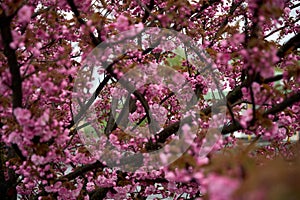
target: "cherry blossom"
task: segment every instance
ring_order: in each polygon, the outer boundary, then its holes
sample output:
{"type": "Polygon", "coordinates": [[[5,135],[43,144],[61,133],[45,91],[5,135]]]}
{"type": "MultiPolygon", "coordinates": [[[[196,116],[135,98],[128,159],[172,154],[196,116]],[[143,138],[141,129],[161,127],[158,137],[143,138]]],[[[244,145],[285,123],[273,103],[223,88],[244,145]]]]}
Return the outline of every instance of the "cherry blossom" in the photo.
{"type": "Polygon", "coordinates": [[[298,189],[299,181],[291,181],[293,177],[298,177],[300,116],[299,17],[299,4],[298,0],[284,1],[277,0],[185,1],[163,0],[109,1],[96,0],[92,1],[72,0],[54,1],[19,1],[3,0],[0,7],[0,177],[0,199],[141,199],[149,197],[183,199],[274,199],[300,198],[298,189]],[[126,153],[140,153],[144,159],[125,160],[135,169],[128,170],[122,169],[123,157],[126,153]],[[190,44],[186,45],[186,40],[169,35],[159,38],[168,29],[190,38],[190,44]],[[168,65],[170,71],[159,71],[168,65]],[[101,45],[106,44],[107,48],[101,52],[101,45]],[[183,149],[183,143],[188,144],[188,148],[183,149]],[[100,53],[99,60],[93,56],[100,53]],[[182,143],[171,144],[182,139],[182,143]],[[122,79],[128,82],[120,85],[122,79]],[[112,167],[110,162],[118,161],[112,167]],[[100,65],[111,64],[106,68],[100,65]],[[227,104],[221,105],[221,99],[227,104]]]}

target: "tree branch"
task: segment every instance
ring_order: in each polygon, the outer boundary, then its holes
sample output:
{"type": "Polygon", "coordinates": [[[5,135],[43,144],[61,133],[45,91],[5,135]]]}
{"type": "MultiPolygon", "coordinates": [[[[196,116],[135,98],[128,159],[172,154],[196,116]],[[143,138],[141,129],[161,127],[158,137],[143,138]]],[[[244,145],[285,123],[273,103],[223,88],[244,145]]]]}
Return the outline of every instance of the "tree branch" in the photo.
{"type": "Polygon", "coordinates": [[[293,51],[298,48],[300,47],[300,33],[298,33],[283,45],[280,47],[277,53],[277,55],[279,58],[283,58],[288,52],[293,51]]]}
{"type": "Polygon", "coordinates": [[[55,182],[60,181],[69,181],[74,179],[78,177],[79,176],[81,176],[90,171],[98,168],[104,169],[102,168],[106,167],[105,165],[98,161],[94,162],[96,163],[85,165],[76,169],[72,172],[68,174],[57,179],[55,182]]]}
{"type": "Polygon", "coordinates": [[[11,86],[13,93],[13,108],[22,107],[22,83],[21,76],[17,60],[17,58],[15,50],[10,47],[10,44],[13,40],[10,27],[11,19],[3,16],[0,17],[1,34],[4,45],[4,54],[7,58],[8,63],[11,76],[12,76],[11,86]]]}
{"type": "MultiPolygon", "coordinates": [[[[192,119],[191,118],[190,118],[183,119],[183,122],[179,121],[176,122],[168,126],[158,134],[158,142],[160,143],[164,143],[168,137],[170,137],[173,133],[177,132],[180,126],[180,123],[184,123],[184,121],[184,120],[188,121],[192,119]]],[[[242,93],[241,89],[246,86],[248,85],[248,79],[245,79],[242,83],[227,94],[226,98],[229,105],[233,104],[242,98],[242,93]]],[[[238,121],[233,121],[233,123],[227,126],[224,126],[222,130],[222,134],[226,134],[229,133],[242,129],[242,127],[239,123],[238,121]]],[[[281,75],[277,75],[279,76],[272,77],[264,80],[260,80],[259,82],[266,83],[268,83],[276,81],[281,79],[284,77],[281,75]]],[[[200,111],[201,114],[208,115],[211,113],[212,106],[210,106],[200,111]]],[[[147,148],[149,148],[146,150],[153,150],[153,148],[157,148],[157,145],[149,144],[147,148]]],[[[217,102],[214,106],[215,108],[224,103],[221,103],[221,104],[217,102]]]]}
{"type": "Polygon", "coordinates": [[[215,40],[222,35],[223,32],[227,26],[227,25],[229,21],[229,17],[231,17],[234,13],[237,8],[243,3],[243,1],[237,2],[232,1],[232,4],[230,8],[229,12],[223,21],[220,25],[220,28],[219,29],[211,41],[210,45],[208,46],[211,47],[212,47],[214,43],[215,40]]]}
{"type": "Polygon", "coordinates": [[[142,23],[145,23],[148,18],[150,15],[152,8],[153,10],[154,4],[154,0],[150,0],[150,4],[146,6],[146,4],[144,8],[145,8],[145,14],[143,18],[142,19],[142,23]]]}
{"type": "Polygon", "coordinates": [[[196,12],[192,13],[190,16],[190,17],[195,18],[201,17],[200,16],[204,10],[216,3],[220,3],[223,1],[219,0],[208,0],[210,1],[205,1],[201,7],[200,9],[196,10],[196,12]],[[194,16],[192,15],[197,14],[194,16]]]}
{"type": "MultiPolygon", "coordinates": [[[[271,109],[269,109],[263,113],[263,117],[267,117],[269,115],[273,115],[278,113],[284,110],[288,107],[294,104],[295,103],[300,101],[300,92],[297,93],[289,97],[282,102],[273,106],[271,109]]],[[[222,132],[223,135],[237,131],[243,129],[243,128],[239,123],[235,124],[231,123],[233,124],[228,125],[223,127],[222,132]]]]}
{"type": "MultiPolygon", "coordinates": [[[[229,103],[232,104],[234,103],[241,98],[242,98],[242,93],[241,89],[246,86],[249,85],[249,80],[245,79],[241,84],[235,88],[230,92],[228,94],[226,98],[229,103]]],[[[297,35],[292,38],[285,44],[279,49],[277,55],[283,56],[282,52],[286,52],[289,48],[294,47],[298,45],[299,46],[300,44],[294,43],[295,42],[300,40],[300,33],[297,34],[297,35]]],[[[178,130],[180,122],[177,122],[170,125],[160,132],[160,136],[163,138],[167,138],[178,130]]],[[[242,129],[242,127],[237,121],[232,124],[223,127],[222,134],[225,134],[233,132],[242,129]]],[[[272,77],[258,82],[261,82],[266,83],[273,82],[279,80],[283,78],[283,75],[278,75],[274,77],[272,77]]],[[[211,112],[211,107],[202,110],[201,112],[207,115],[211,112]]]]}
{"type": "MultiPolygon", "coordinates": [[[[86,22],[80,17],[80,13],[78,9],[73,0],[67,0],[68,3],[71,9],[78,21],[81,25],[86,25],[86,22]]],[[[91,39],[94,46],[96,46],[102,42],[101,37],[98,37],[101,39],[96,38],[94,34],[91,31],[89,34],[91,39]]]]}
{"type": "Polygon", "coordinates": [[[282,102],[274,106],[270,109],[266,111],[263,115],[265,117],[267,117],[269,115],[273,115],[282,111],[286,108],[294,104],[295,103],[300,101],[300,92],[297,93],[293,95],[292,95],[286,99],[282,102]]]}
{"type": "MultiPolygon", "coordinates": [[[[11,81],[12,97],[12,102],[13,110],[18,107],[22,107],[22,100],[23,96],[22,91],[22,82],[20,70],[15,50],[10,47],[10,44],[13,40],[11,32],[11,26],[10,28],[12,18],[10,17],[6,17],[3,12],[1,16],[0,17],[0,23],[2,40],[4,44],[4,55],[6,56],[9,67],[10,73],[12,77],[11,81]]],[[[17,155],[24,161],[26,159],[19,148],[16,144],[13,144],[12,147],[17,155]]]]}
{"type": "Polygon", "coordinates": [[[72,126],[77,123],[86,112],[98,96],[102,90],[108,82],[110,80],[111,76],[109,75],[107,75],[104,79],[98,86],[93,94],[85,105],[81,108],[79,112],[74,118],[74,122],[72,126]]]}

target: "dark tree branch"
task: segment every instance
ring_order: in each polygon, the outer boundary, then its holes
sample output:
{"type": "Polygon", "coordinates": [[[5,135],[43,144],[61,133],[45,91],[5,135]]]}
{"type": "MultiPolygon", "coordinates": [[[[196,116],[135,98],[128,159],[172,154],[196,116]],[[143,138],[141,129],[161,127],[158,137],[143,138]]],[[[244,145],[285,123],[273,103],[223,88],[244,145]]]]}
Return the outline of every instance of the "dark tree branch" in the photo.
{"type": "MultiPolygon", "coordinates": [[[[146,115],[142,117],[138,122],[131,130],[132,131],[136,129],[146,118],[146,115]]],[[[160,101],[159,105],[161,105],[176,93],[172,92],[170,94],[160,101]]]]}
{"type": "MultiPolygon", "coordinates": [[[[241,89],[246,86],[249,85],[249,80],[245,79],[242,83],[227,94],[226,98],[229,105],[233,105],[236,102],[242,98],[242,93],[241,89]]],[[[168,137],[177,132],[180,126],[180,123],[184,123],[184,121],[182,122],[178,121],[168,126],[158,134],[158,142],[160,143],[164,143],[168,137]]],[[[233,121],[232,124],[223,127],[222,132],[222,134],[226,134],[229,133],[242,129],[242,128],[238,121],[233,121]]],[[[264,83],[268,83],[276,81],[282,79],[282,75],[277,76],[262,80],[258,82],[264,83]]],[[[201,114],[208,115],[211,113],[212,106],[210,106],[200,111],[201,114]]],[[[223,104],[222,102],[220,103],[217,102],[214,106],[217,107],[223,104]]],[[[185,118],[187,119],[182,119],[188,121],[192,119],[188,118],[185,118]]],[[[148,147],[149,149],[152,147],[148,147]]],[[[149,145],[152,146],[154,145],[149,145]]]]}
{"type": "MultiPolygon", "coordinates": [[[[22,82],[21,75],[19,67],[15,50],[10,47],[10,44],[13,40],[11,32],[11,22],[12,18],[10,17],[6,17],[3,12],[1,16],[0,15],[0,20],[1,34],[4,45],[4,55],[6,56],[11,76],[12,76],[11,86],[12,92],[12,103],[13,109],[20,107],[21,109],[22,105],[22,100],[23,96],[22,89],[22,82]]],[[[22,160],[26,160],[21,151],[16,144],[13,144],[12,147],[16,153],[22,160]]]]}
{"type": "MultiPolygon", "coordinates": [[[[121,80],[120,82],[122,86],[126,88],[129,91],[134,91],[133,93],[135,96],[141,103],[145,110],[149,124],[151,121],[151,114],[150,112],[148,103],[143,96],[143,95],[138,92],[131,84],[124,80],[121,80]]],[[[68,3],[71,8],[72,11],[76,17],[80,24],[85,24],[84,20],[80,17],[80,13],[75,4],[73,0],[68,0],[68,3]]],[[[116,61],[110,64],[106,69],[106,70],[110,75],[118,80],[118,79],[117,75],[113,72],[112,67],[113,65],[119,61],[120,60],[116,60],[116,61]]],[[[92,39],[93,44],[96,46],[101,42],[100,40],[99,42],[92,32],[90,32],[90,35],[92,39]]],[[[76,119],[75,120],[76,122],[76,119]]]]}
{"type": "Polygon", "coordinates": [[[117,128],[117,125],[114,118],[113,111],[113,110],[115,106],[116,103],[117,105],[117,99],[113,98],[111,104],[111,106],[109,116],[106,127],[105,128],[104,132],[106,136],[109,136],[110,133],[117,128]]]}
{"type": "Polygon", "coordinates": [[[96,169],[102,169],[107,166],[98,161],[94,162],[96,163],[85,165],[76,169],[72,172],[68,174],[57,179],[55,182],[60,181],[70,181],[78,177],[79,176],[81,176],[90,171],[96,169]]]}
{"type": "Polygon", "coordinates": [[[20,72],[17,60],[17,58],[15,50],[10,47],[10,44],[13,40],[11,32],[10,23],[11,25],[11,19],[3,16],[1,16],[0,19],[1,33],[2,39],[4,42],[4,54],[7,58],[8,63],[9,67],[10,73],[12,77],[11,87],[13,91],[13,108],[22,107],[22,81],[20,72]]]}
{"type": "MultiPolygon", "coordinates": [[[[77,19],[78,22],[82,25],[86,25],[86,22],[80,17],[80,13],[78,9],[73,0],[67,0],[68,3],[72,11],[77,19]]],[[[91,31],[89,34],[91,39],[94,46],[96,46],[102,42],[101,37],[97,38],[91,31]]]]}
{"type": "MultiPolygon", "coordinates": [[[[269,115],[274,115],[282,111],[283,111],[288,107],[294,104],[295,103],[300,101],[300,92],[297,93],[289,97],[282,102],[273,106],[272,108],[268,110],[263,113],[263,116],[266,117],[269,115]]],[[[243,128],[239,123],[235,124],[231,124],[223,127],[222,132],[223,135],[234,132],[240,130],[244,129],[243,128]]]]}
{"type": "Polygon", "coordinates": [[[147,9],[145,9],[145,14],[142,20],[142,23],[145,23],[148,18],[149,17],[152,10],[154,6],[154,0],[150,0],[150,4],[144,7],[147,7],[147,9]]]}
{"type": "Polygon", "coordinates": [[[294,9],[300,6],[300,3],[296,4],[294,4],[294,5],[290,7],[290,9],[294,9]]]}
{"type": "MultiPolygon", "coordinates": [[[[144,107],[146,114],[138,124],[140,124],[143,120],[147,118],[149,124],[151,122],[151,118],[153,121],[153,119],[150,112],[148,103],[145,99],[143,95],[136,90],[134,90],[133,86],[132,86],[124,80],[123,80],[119,83],[129,91],[134,91],[133,93],[136,98],[141,102],[143,107],[144,107]]],[[[112,114],[112,111],[110,111],[109,119],[107,125],[105,129],[105,135],[109,136],[109,133],[117,128],[117,125],[112,114]]],[[[123,54],[120,58],[117,59],[106,68],[106,71],[111,74],[114,78],[118,80],[118,78],[112,69],[113,65],[114,65],[126,55],[127,54],[123,54]]],[[[151,53],[154,48],[155,47],[159,45],[160,40],[158,40],[152,45],[154,47],[148,48],[142,51],[142,55],[147,55],[145,54],[151,53]]],[[[155,132],[156,127],[158,127],[157,124],[158,123],[154,121],[154,130],[151,130],[151,126],[150,128],[150,132],[155,132]]],[[[135,102],[134,105],[130,105],[130,107],[131,107],[135,106],[135,102]]],[[[132,132],[134,129],[133,127],[132,132]]]]}
{"type": "MultiPolygon", "coordinates": [[[[241,89],[250,85],[251,81],[250,79],[245,79],[241,84],[235,88],[230,92],[228,94],[226,97],[228,104],[233,104],[237,101],[242,98],[242,93],[241,89]]],[[[178,121],[168,126],[162,131],[158,134],[158,138],[162,138],[157,140],[162,143],[170,136],[177,131],[178,131],[180,125],[180,121],[178,121]]],[[[268,83],[272,82],[277,81],[283,78],[283,75],[277,75],[277,76],[266,79],[259,79],[259,77],[255,77],[258,79],[256,81],[260,83],[268,83]]],[[[236,121],[234,120],[233,122],[234,126],[226,127],[224,128],[224,132],[230,132],[236,129],[240,129],[242,128],[240,124],[236,121]]],[[[212,107],[210,106],[200,111],[200,113],[207,115],[209,115],[211,112],[212,107]]],[[[214,106],[218,106],[218,102],[217,104],[214,106]]],[[[292,39],[291,39],[291,40],[295,41],[292,39]]],[[[292,42],[287,42],[290,43],[292,42]]]]}
{"type": "Polygon", "coordinates": [[[278,81],[282,79],[283,77],[283,75],[281,74],[279,75],[277,75],[273,77],[268,78],[264,80],[263,79],[263,83],[268,83],[278,81]]]}
{"type": "Polygon", "coordinates": [[[228,22],[229,22],[229,18],[233,15],[235,11],[243,2],[244,1],[236,2],[236,3],[233,1],[231,6],[229,12],[221,24],[219,29],[218,30],[218,31],[213,38],[211,43],[210,43],[209,47],[213,47],[211,46],[213,45],[215,40],[222,35],[223,32],[227,26],[228,22]]]}
{"type": "Polygon", "coordinates": [[[74,124],[76,124],[82,117],[93,103],[96,99],[102,90],[108,82],[110,80],[111,76],[109,75],[107,75],[101,83],[100,83],[95,91],[86,104],[81,108],[79,112],[74,118],[74,124]]]}
{"type": "Polygon", "coordinates": [[[100,188],[96,189],[89,193],[89,196],[91,200],[96,200],[103,199],[105,198],[107,193],[108,193],[109,189],[110,188],[100,188]]]}
{"type": "Polygon", "coordinates": [[[208,0],[210,1],[205,1],[203,5],[202,5],[200,9],[197,10],[193,13],[192,13],[190,17],[195,18],[199,18],[204,10],[216,3],[221,3],[221,1],[219,0],[208,0]],[[195,14],[197,15],[194,15],[195,14]]]}
{"type": "Polygon", "coordinates": [[[48,7],[47,7],[43,9],[41,9],[31,15],[31,19],[33,19],[39,15],[40,15],[49,11],[52,7],[50,6],[48,7]]]}
{"type": "Polygon", "coordinates": [[[250,94],[252,106],[252,116],[251,125],[254,125],[256,118],[256,107],[255,109],[256,105],[255,102],[255,98],[252,86],[251,84],[249,87],[250,90],[250,94]]]}
{"type": "MultiPolygon", "coordinates": [[[[11,30],[11,25],[12,17],[5,16],[5,12],[1,12],[0,19],[1,35],[4,47],[4,55],[6,56],[12,80],[11,82],[12,96],[12,104],[13,110],[17,108],[22,107],[22,100],[23,96],[22,91],[22,81],[19,67],[15,50],[10,47],[10,45],[13,40],[11,30]]],[[[9,180],[2,182],[0,187],[1,193],[5,193],[4,199],[17,199],[16,182],[18,177],[13,170],[9,169],[8,174],[9,180]]],[[[26,160],[26,159],[19,148],[17,144],[12,144],[12,147],[8,147],[8,155],[7,155],[9,159],[18,156],[22,161],[26,160]]]]}
{"type": "Polygon", "coordinates": [[[277,55],[279,58],[283,58],[288,52],[293,51],[298,48],[300,47],[300,33],[298,33],[283,45],[280,47],[277,53],[277,55]]]}
{"type": "Polygon", "coordinates": [[[265,117],[267,117],[269,115],[273,115],[282,111],[288,107],[294,104],[295,103],[300,101],[300,92],[297,93],[293,95],[292,95],[286,99],[282,102],[274,106],[270,109],[266,111],[263,115],[265,117]]]}

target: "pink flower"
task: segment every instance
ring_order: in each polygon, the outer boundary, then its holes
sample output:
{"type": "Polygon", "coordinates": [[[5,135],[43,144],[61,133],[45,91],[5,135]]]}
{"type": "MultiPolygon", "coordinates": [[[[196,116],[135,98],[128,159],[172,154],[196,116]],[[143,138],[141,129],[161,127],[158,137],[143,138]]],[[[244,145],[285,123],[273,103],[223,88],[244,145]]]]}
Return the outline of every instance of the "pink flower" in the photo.
{"type": "Polygon", "coordinates": [[[28,6],[29,5],[24,5],[18,12],[18,22],[23,23],[28,23],[30,21],[33,10],[32,7],[28,6]]]}
{"type": "Polygon", "coordinates": [[[161,23],[163,27],[167,27],[170,21],[169,17],[166,15],[161,15],[161,14],[157,16],[161,23]]]}
{"type": "Polygon", "coordinates": [[[161,160],[163,164],[167,164],[168,163],[169,155],[169,154],[164,153],[160,153],[159,155],[161,160]]]}
{"type": "Polygon", "coordinates": [[[14,111],[14,116],[15,114],[16,118],[20,125],[23,125],[28,124],[29,120],[30,122],[31,112],[29,110],[20,108],[16,108],[14,111]]]}
{"type": "Polygon", "coordinates": [[[22,142],[22,138],[18,132],[13,132],[11,133],[10,133],[6,141],[8,143],[17,143],[17,144],[22,142]]]}
{"type": "Polygon", "coordinates": [[[88,191],[93,191],[91,190],[95,189],[95,184],[92,182],[88,182],[86,187],[88,191]]]}
{"type": "Polygon", "coordinates": [[[176,181],[176,174],[175,176],[174,172],[170,171],[166,171],[168,172],[165,172],[165,178],[169,181],[176,181]]]}
{"type": "Polygon", "coordinates": [[[56,89],[55,84],[54,86],[53,82],[46,80],[48,81],[43,82],[41,85],[42,87],[48,95],[53,95],[56,89]]]}
{"type": "Polygon", "coordinates": [[[217,62],[221,64],[225,64],[224,65],[228,64],[228,63],[231,58],[230,59],[230,54],[228,53],[218,53],[217,56],[217,62]]]}
{"type": "Polygon", "coordinates": [[[125,16],[121,14],[117,19],[116,23],[115,26],[116,24],[116,29],[120,31],[124,31],[128,29],[129,25],[129,21],[128,20],[126,16],[125,18],[125,16]]]}
{"type": "Polygon", "coordinates": [[[46,109],[42,115],[38,120],[38,124],[42,126],[45,126],[46,124],[49,120],[49,116],[50,110],[48,109],[46,109]]]}
{"type": "Polygon", "coordinates": [[[243,42],[245,37],[244,38],[244,34],[236,33],[238,34],[234,34],[229,40],[230,45],[234,47],[234,46],[238,46],[243,42]]]}
{"type": "Polygon", "coordinates": [[[233,179],[228,177],[212,174],[206,179],[208,188],[209,199],[214,200],[230,200],[232,199],[232,195],[237,188],[238,188],[240,183],[239,182],[237,179],[233,179]]]}
{"type": "Polygon", "coordinates": [[[253,82],[252,85],[253,93],[256,94],[259,92],[260,92],[260,84],[256,82],[253,82]]]}
{"type": "Polygon", "coordinates": [[[271,67],[267,67],[269,68],[262,68],[260,72],[261,76],[265,78],[269,78],[273,76],[274,74],[274,69],[271,67]]]}
{"type": "Polygon", "coordinates": [[[113,134],[110,134],[109,138],[111,143],[114,144],[119,144],[119,141],[117,136],[113,134]]]}
{"type": "Polygon", "coordinates": [[[59,180],[58,183],[57,181],[54,185],[46,186],[45,188],[46,192],[57,192],[58,190],[58,188],[60,188],[62,184],[59,180]]]}
{"type": "Polygon", "coordinates": [[[33,154],[31,157],[31,161],[35,164],[38,165],[46,163],[45,162],[45,158],[41,156],[35,155],[37,154],[33,154]]]}
{"type": "Polygon", "coordinates": [[[244,128],[248,127],[247,126],[247,122],[249,122],[252,118],[252,114],[253,110],[250,108],[248,109],[244,112],[242,117],[240,121],[241,126],[244,128]]]}
{"type": "Polygon", "coordinates": [[[24,36],[21,35],[20,31],[13,30],[11,31],[13,40],[10,44],[10,47],[13,49],[17,49],[19,47],[23,47],[24,45],[24,38],[25,40],[24,36]]]}
{"type": "Polygon", "coordinates": [[[197,164],[200,166],[205,165],[209,163],[209,159],[206,157],[202,157],[197,159],[197,164]]]}
{"type": "Polygon", "coordinates": [[[143,30],[144,28],[144,24],[140,22],[140,23],[134,25],[135,28],[137,32],[139,32],[143,30]]]}
{"type": "Polygon", "coordinates": [[[285,10],[284,11],[285,15],[289,16],[291,9],[287,7],[283,9],[285,10]]]}
{"type": "Polygon", "coordinates": [[[184,169],[180,169],[180,171],[177,167],[175,170],[175,172],[171,171],[166,171],[165,174],[165,178],[170,181],[173,182],[171,181],[182,182],[189,182],[191,180],[191,176],[188,172],[188,171],[184,169]]]}

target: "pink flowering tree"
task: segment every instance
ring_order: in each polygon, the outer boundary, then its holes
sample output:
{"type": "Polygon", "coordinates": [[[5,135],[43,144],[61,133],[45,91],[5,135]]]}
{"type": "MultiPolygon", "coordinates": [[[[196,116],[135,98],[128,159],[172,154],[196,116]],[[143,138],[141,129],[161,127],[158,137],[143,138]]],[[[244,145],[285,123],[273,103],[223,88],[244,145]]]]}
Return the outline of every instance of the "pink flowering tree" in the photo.
{"type": "MultiPolygon", "coordinates": [[[[95,1],[65,0],[39,1],[3,0],[0,7],[0,196],[2,200],[14,199],[141,199],[154,198],[191,199],[300,199],[299,186],[299,141],[291,139],[300,131],[300,76],[299,55],[300,39],[299,14],[300,2],[296,0],[217,0],[181,1],[171,0],[95,1]],[[184,48],[178,53],[179,43],[155,44],[156,39],[147,49],[147,38],[137,36],[150,27],[169,29],[192,39],[194,46],[204,51],[209,58],[206,63],[211,77],[198,69],[202,62],[187,58],[195,52],[190,44],[188,51],[184,48]],[[85,60],[102,45],[114,46],[117,52],[121,47],[112,42],[117,39],[133,41],[140,45],[128,47],[127,52],[119,52],[107,66],[97,69],[98,80],[89,79],[93,68],[87,68],[85,60]],[[120,151],[139,152],[141,156],[156,151],[177,140],[183,135],[188,148],[181,150],[181,143],[157,155],[157,163],[162,163],[159,167],[145,158],[122,161],[120,151]],[[130,31],[129,39],[119,38],[123,31],[130,31]],[[171,70],[156,73],[163,65],[168,65],[171,70]],[[192,109],[188,116],[180,111],[182,107],[192,109]],[[219,97],[215,99],[206,97],[215,95],[214,91],[208,92],[214,87],[219,97]],[[213,132],[220,132],[221,137],[209,138],[213,132]],[[239,133],[249,137],[246,142],[239,138],[239,133]],[[209,147],[205,154],[200,154],[207,143],[209,147]],[[120,100],[124,100],[128,110],[122,108],[120,100]],[[122,168],[121,164],[133,166],[134,169],[122,168]],[[179,148],[181,155],[171,160],[179,148]],[[142,82],[146,76],[155,82],[142,82]],[[97,85],[91,97],[87,92],[97,85]],[[218,115],[222,109],[225,113],[223,118],[218,115]],[[131,69],[140,69],[139,73],[134,74],[131,69]],[[115,155],[109,148],[119,149],[115,155]],[[135,82],[126,81],[138,77],[135,82]],[[108,162],[116,158],[114,165],[108,162]],[[182,78],[186,81],[180,86],[182,78]],[[130,129],[132,134],[126,133],[130,129]]],[[[102,64],[111,59],[112,52],[109,48],[104,51],[98,51],[102,64]]],[[[160,31],[148,34],[155,38],[160,31]]]]}

